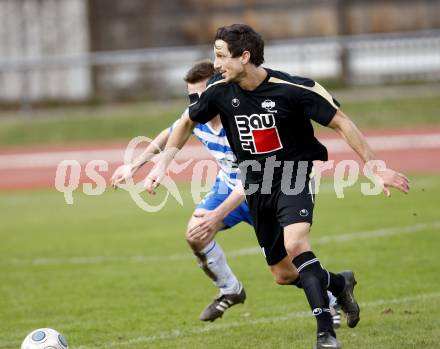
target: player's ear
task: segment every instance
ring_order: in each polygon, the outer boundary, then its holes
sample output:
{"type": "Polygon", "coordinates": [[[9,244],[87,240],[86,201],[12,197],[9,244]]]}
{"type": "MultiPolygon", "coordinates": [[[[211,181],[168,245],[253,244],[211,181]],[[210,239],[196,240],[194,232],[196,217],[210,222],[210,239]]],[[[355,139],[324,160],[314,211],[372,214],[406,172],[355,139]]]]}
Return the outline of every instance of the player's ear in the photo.
{"type": "Polygon", "coordinates": [[[243,64],[247,64],[249,62],[250,58],[250,52],[248,51],[244,51],[241,56],[240,62],[243,64]]]}

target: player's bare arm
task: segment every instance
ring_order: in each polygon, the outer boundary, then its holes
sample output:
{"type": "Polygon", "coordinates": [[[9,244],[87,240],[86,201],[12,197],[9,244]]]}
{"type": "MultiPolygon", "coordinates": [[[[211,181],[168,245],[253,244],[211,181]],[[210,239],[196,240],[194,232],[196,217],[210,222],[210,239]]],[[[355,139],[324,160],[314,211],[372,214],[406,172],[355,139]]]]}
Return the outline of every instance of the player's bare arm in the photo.
{"type": "Polygon", "coordinates": [[[168,140],[170,134],[169,127],[160,132],[156,137],[147,147],[142,154],[137,157],[129,164],[125,164],[118,167],[115,171],[111,178],[111,184],[114,189],[117,189],[118,186],[126,182],[127,179],[132,178],[137,171],[145,164],[149,162],[155,155],[162,151],[165,145],[168,140]]]}
{"type": "Polygon", "coordinates": [[[194,216],[201,219],[198,224],[192,227],[188,232],[188,237],[195,240],[204,240],[209,238],[217,232],[220,228],[224,219],[242,203],[245,199],[245,193],[241,181],[239,181],[226,200],[214,210],[205,212],[195,213],[194,216]]]}
{"type": "MultiPolygon", "coordinates": [[[[361,158],[366,163],[371,160],[377,160],[376,156],[363,135],[350,118],[340,110],[338,110],[328,126],[336,131],[350,146],[361,158]]],[[[391,195],[389,188],[391,187],[399,190],[405,193],[409,193],[409,181],[406,176],[389,168],[383,169],[372,169],[374,174],[378,177],[383,187],[383,191],[387,196],[391,195]]]]}
{"type": "Polygon", "coordinates": [[[144,185],[147,192],[151,194],[155,194],[155,190],[160,184],[165,176],[168,167],[179,151],[185,144],[191,135],[196,123],[190,119],[189,115],[185,115],[180,120],[171,134],[162,153],[158,162],[153,168],[146,178],[144,185]]]}

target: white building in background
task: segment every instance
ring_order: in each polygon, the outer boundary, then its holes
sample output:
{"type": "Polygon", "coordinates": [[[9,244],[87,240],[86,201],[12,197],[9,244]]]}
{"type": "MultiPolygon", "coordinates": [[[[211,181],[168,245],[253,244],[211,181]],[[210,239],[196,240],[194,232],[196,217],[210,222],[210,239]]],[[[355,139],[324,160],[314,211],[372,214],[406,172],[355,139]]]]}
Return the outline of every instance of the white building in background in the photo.
{"type": "MultiPolygon", "coordinates": [[[[184,46],[151,47],[140,39],[144,38],[138,26],[130,27],[135,18],[141,17],[143,23],[157,25],[158,18],[152,21],[143,14],[156,14],[140,0],[41,0],[0,0],[0,102],[21,103],[24,110],[33,102],[42,101],[80,101],[98,97],[111,99],[136,97],[165,98],[184,95],[185,87],[182,78],[189,67],[197,60],[212,56],[212,46],[184,46]],[[99,18],[91,19],[93,11],[91,5],[96,5],[95,12],[99,18]],[[127,7],[135,17],[126,16],[127,7]],[[137,44],[148,48],[135,49],[137,44]],[[132,4],[142,5],[139,9],[132,4]],[[110,8],[111,3],[117,10],[110,8]],[[91,48],[99,52],[90,52],[91,48]]],[[[265,56],[268,67],[316,79],[336,79],[345,74],[351,84],[369,84],[392,83],[397,81],[440,80],[440,30],[426,30],[423,31],[338,37],[329,35],[312,38],[272,41],[267,42],[265,56]],[[342,68],[341,59],[343,52],[346,64],[342,68]]],[[[172,38],[180,28],[160,35],[172,38]]],[[[159,0],[144,0],[159,4],[159,0]]]]}
{"type": "Polygon", "coordinates": [[[26,69],[18,64],[26,60],[31,60],[36,66],[42,60],[50,57],[87,54],[89,50],[89,43],[87,5],[87,0],[0,0],[0,101],[15,101],[25,99],[35,101],[44,99],[54,100],[58,99],[81,100],[90,96],[92,88],[90,67],[86,65],[77,65],[71,66],[65,65],[46,67],[26,69]]]}

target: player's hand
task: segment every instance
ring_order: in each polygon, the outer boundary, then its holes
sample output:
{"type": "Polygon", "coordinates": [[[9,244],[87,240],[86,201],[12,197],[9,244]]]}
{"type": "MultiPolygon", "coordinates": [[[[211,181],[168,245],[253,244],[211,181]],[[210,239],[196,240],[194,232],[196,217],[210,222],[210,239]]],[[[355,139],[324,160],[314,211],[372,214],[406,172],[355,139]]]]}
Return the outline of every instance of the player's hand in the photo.
{"type": "Polygon", "coordinates": [[[399,190],[404,193],[408,193],[410,189],[409,184],[409,179],[404,175],[391,169],[387,168],[383,168],[381,169],[374,170],[374,174],[378,177],[381,184],[382,184],[384,193],[385,193],[387,197],[391,196],[390,188],[394,188],[399,190]]]}
{"type": "Polygon", "coordinates": [[[217,212],[215,210],[211,211],[195,212],[193,216],[200,219],[199,223],[197,224],[188,231],[188,237],[192,240],[197,240],[201,241],[209,239],[215,235],[223,226],[223,217],[217,212]]]}
{"type": "Polygon", "coordinates": [[[120,184],[124,184],[130,177],[131,179],[134,174],[135,170],[131,164],[126,164],[119,166],[115,171],[111,178],[111,186],[115,189],[117,189],[120,184]]]}
{"type": "Polygon", "coordinates": [[[160,162],[155,165],[151,171],[147,176],[144,182],[144,187],[146,191],[150,194],[154,195],[156,194],[155,190],[162,182],[166,175],[166,166],[165,166],[160,162]]]}

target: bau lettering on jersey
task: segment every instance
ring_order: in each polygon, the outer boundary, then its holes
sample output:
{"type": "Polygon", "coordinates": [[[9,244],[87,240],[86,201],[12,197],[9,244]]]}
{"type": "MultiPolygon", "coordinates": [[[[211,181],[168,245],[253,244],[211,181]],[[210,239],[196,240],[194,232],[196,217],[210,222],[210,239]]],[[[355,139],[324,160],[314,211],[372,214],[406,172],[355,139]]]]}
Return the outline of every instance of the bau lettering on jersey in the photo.
{"type": "Polygon", "coordinates": [[[274,115],[271,113],[264,113],[260,114],[242,115],[234,115],[240,138],[242,149],[251,153],[252,154],[258,154],[272,152],[283,148],[276,125],[274,115]]]}

